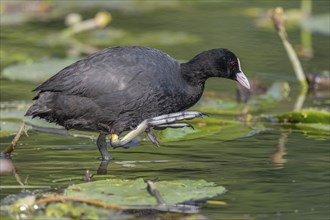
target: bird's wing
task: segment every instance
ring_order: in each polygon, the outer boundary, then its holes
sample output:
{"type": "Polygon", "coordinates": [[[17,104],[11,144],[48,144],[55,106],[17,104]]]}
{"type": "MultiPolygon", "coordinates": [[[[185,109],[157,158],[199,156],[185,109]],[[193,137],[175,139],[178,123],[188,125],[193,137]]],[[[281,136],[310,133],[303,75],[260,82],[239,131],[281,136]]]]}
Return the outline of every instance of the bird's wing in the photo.
{"type": "Polygon", "coordinates": [[[76,62],[65,68],[49,79],[37,87],[34,91],[45,91],[60,92],[69,95],[77,95],[87,97],[97,97],[103,95],[107,95],[111,96],[111,94],[118,96],[131,92],[136,91],[134,88],[141,87],[148,89],[146,86],[150,89],[154,88],[158,81],[166,81],[165,78],[170,76],[166,73],[171,72],[162,67],[179,65],[167,55],[155,50],[145,51],[133,50],[126,51],[123,49],[118,52],[117,48],[109,48],[104,50],[76,62]],[[154,77],[156,73],[158,76],[154,77]]]}

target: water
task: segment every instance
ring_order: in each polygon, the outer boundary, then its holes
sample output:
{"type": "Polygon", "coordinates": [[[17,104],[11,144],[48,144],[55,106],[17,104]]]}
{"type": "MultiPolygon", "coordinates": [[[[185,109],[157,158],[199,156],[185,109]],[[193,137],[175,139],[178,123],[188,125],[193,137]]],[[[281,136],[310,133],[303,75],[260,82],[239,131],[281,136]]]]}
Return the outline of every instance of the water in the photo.
{"type": "MultiPolygon", "coordinates": [[[[264,123],[266,128],[259,133],[245,137],[241,135],[231,138],[227,137],[236,133],[240,134],[243,125],[229,131],[218,130],[206,133],[202,137],[188,140],[161,141],[161,147],[157,148],[144,141],[137,147],[126,150],[122,149],[110,150],[115,160],[108,166],[108,173],[119,178],[138,178],[172,180],[184,178],[203,179],[225,186],[228,190],[226,194],[214,199],[225,201],[227,206],[206,205],[201,213],[211,219],[329,219],[329,205],[330,189],[329,164],[330,160],[329,139],[326,134],[319,136],[296,129],[284,128],[278,125],[264,123]],[[134,167],[126,167],[119,163],[123,161],[137,161],[134,167]]],[[[134,37],[143,45],[156,47],[181,60],[186,60],[201,51],[218,47],[228,47],[239,56],[245,72],[249,78],[259,78],[267,85],[277,80],[284,80],[290,82],[291,90],[289,98],[278,103],[270,109],[251,113],[256,116],[281,113],[293,110],[299,91],[292,69],[285,52],[274,30],[255,26],[256,18],[245,15],[255,7],[266,9],[281,5],[287,9],[300,7],[300,1],[248,1],[220,1],[203,3],[195,2],[185,2],[177,6],[135,13],[112,11],[113,15],[112,27],[127,30],[134,39],[122,38],[124,44],[135,44],[134,37]],[[178,32],[183,31],[198,38],[197,43],[150,43],[141,41],[141,33],[163,31],[164,30],[178,32]]],[[[52,180],[82,176],[87,169],[96,174],[99,164],[99,153],[95,146],[95,140],[53,135],[30,130],[28,137],[22,136],[13,157],[18,174],[24,180],[27,176],[29,185],[48,186],[65,186],[67,182],[53,183],[52,180]]],[[[62,18],[43,23],[33,22],[24,25],[1,27],[1,49],[6,56],[2,57],[2,71],[13,59],[7,55],[19,52],[30,55],[30,59],[35,60],[45,57],[64,56],[66,49],[62,46],[50,47],[42,46],[42,36],[57,32],[62,29],[62,18]]],[[[316,72],[329,69],[329,37],[315,34],[313,40],[314,58],[309,60],[301,59],[306,72],[316,72]]],[[[1,79],[1,101],[30,100],[34,94],[29,92],[38,84],[1,79]]],[[[207,92],[218,92],[225,100],[235,99],[235,83],[219,79],[212,79],[207,82],[207,92]]],[[[329,96],[321,97],[310,95],[305,100],[303,107],[329,108],[329,96]]],[[[325,13],[329,11],[329,2],[316,0],[313,4],[313,14],[325,13]]],[[[289,36],[294,45],[300,44],[300,28],[289,28],[289,36]]],[[[13,175],[1,176],[1,186],[18,185],[13,175]]],[[[20,193],[19,189],[1,189],[1,198],[13,193],[20,193]]],[[[11,142],[12,137],[1,137],[1,150],[11,142]]],[[[214,114],[210,117],[237,119],[237,115],[214,114]]],[[[94,15],[98,7],[81,10],[84,15],[94,15]]],[[[109,40],[108,47],[121,42],[109,40]]],[[[81,34],[80,38],[88,37],[88,34],[81,34]]]]}

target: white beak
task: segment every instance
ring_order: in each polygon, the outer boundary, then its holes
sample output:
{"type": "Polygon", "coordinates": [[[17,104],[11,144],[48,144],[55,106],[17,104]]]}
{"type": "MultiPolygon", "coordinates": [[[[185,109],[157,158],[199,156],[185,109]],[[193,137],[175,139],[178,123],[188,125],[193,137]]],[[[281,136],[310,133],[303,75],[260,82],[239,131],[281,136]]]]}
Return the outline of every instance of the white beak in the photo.
{"type": "Polygon", "coordinates": [[[250,89],[250,84],[247,78],[243,72],[240,72],[236,74],[236,78],[237,80],[240,84],[241,85],[244,87],[248,89],[250,89]]]}
{"type": "Polygon", "coordinates": [[[240,84],[241,85],[244,87],[248,89],[250,89],[250,84],[246,76],[241,69],[240,60],[237,58],[239,70],[240,72],[236,74],[236,79],[240,84]]]}

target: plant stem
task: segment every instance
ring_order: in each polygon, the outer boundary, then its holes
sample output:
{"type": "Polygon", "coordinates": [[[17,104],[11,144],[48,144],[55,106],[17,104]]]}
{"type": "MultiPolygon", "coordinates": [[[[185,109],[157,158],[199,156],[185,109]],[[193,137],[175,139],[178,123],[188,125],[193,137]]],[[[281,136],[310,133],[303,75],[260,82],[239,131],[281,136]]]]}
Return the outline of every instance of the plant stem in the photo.
{"type": "Polygon", "coordinates": [[[20,127],[16,135],[9,146],[5,148],[2,152],[2,154],[9,155],[13,152],[16,147],[20,137],[24,131],[25,126],[24,122],[23,122],[20,127]]]}
{"type": "Polygon", "coordinates": [[[288,38],[284,23],[285,23],[284,13],[283,8],[279,7],[274,9],[271,17],[274,25],[281,40],[290,60],[297,78],[302,87],[303,91],[307,91],[308,86],[305,74],[304,73],[302,66],[293,47],[289,41],[288,42],[288,38]]]}
{"type": "Polygon", "coordinates": [[[39,205],[41,204],[45,204],[53,202],[63,202],[67,201],[80,202],[104,208],[109,210],[113,210],[122,211],[123,209],[127,209],[127,207],[126,206],[122,206],[110,203],[107,203],[99,200],[81,197],[71,196],[55,196],[57,197],[52,197],[44,198],[37,200],[35,204],[39,205]]]}

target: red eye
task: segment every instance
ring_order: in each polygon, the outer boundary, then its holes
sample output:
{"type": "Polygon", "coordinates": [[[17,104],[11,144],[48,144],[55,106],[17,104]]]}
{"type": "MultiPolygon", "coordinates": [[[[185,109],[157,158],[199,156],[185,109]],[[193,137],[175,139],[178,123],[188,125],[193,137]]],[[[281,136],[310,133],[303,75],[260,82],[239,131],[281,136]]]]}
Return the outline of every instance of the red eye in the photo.
{"type": "Polygon", "coordinates": [[[228,64],[231,69],[238,65],[237,61],[230,61],[228,64]]]}

